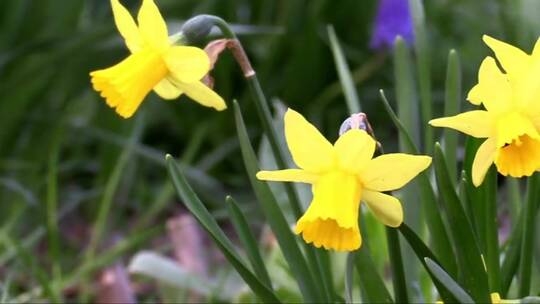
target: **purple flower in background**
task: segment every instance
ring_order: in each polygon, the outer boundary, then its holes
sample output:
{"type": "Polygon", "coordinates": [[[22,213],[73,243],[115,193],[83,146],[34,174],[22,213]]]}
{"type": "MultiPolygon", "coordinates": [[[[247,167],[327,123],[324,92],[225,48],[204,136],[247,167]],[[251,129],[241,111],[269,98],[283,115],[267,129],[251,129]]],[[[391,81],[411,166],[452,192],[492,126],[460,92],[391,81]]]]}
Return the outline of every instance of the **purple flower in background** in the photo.
{"type": "Polygon", "coordinates": [[[408,0],[379,0],[372,36],[370,43],[370,48],[378,50],[391,48],[393,46],[395,38],[399,35],[409,44],[413,43],[414,37],[412,19],[408,3],[408,0]]]}

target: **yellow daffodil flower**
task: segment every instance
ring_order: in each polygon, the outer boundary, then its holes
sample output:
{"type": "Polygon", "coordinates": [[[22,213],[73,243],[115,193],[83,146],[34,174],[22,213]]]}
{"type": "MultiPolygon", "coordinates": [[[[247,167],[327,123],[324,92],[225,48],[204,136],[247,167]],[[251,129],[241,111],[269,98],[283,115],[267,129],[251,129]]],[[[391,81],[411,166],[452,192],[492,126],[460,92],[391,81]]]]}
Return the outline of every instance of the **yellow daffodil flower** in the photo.
{"type": "Polygon", "coordinates": [[[138,27],[126,8],[122,6],[118,0],[110,0],[116,25],[126,44],[132,54],[113,67],[91,72],[91,79],[94,89],[100,93],[110,107],[115,108],[117,113],[124,118],[132,116],[148,93],[153,90],[164,99],[175,99],[184,93],[194,100],[205,106],[221,110],[226,108],[225,103],[221,97],[200,81],[208,72],[210,68],[210,61],[208,56],[202,49],[188,46],[175,46],[175,36],[168,37],[168,32],[166,24],[153,0],[144,0],[137,16],[138,27]]]}
{"type": "MultiPolygon", "coordinates": [[[[501,299],[500,294],[495,292],[490,294],[491,302],[493,304],[502,304],[509,303],[507,304],[514,303],[519,303],[519,301],[517,300],[509,300],[501,299]]],[[[444,304],[444,302],[442,301],[436,301],[436,304],[444,304]]]]}
{"type": "Polygon", "coordinates": [[[361,200],[365,202],[371,211],[384,225],[398,227],[403,222],[403,213],[400,201],[396,198],[382,192],[395,190],[401,187],[430,165],[432,158],[425,156],[417,156],[398,153],[382,155],[372,159],[376,145],[376,141],[363,130],[353,129],[346,132],[333,145],[325,139],[322,134],[300,114],[290,109],[285,113],[285,137],[294,161],[300,168],[274,171],[259,171],[256,177],[261,180],[312,183],[313,200],[304,215],[299,219],[295,228],[296,234],[301,234],[307,243],[312,243],[316,246],[339,251],[351,251],[361,247],[361,237],[358,224],[358,214],[361,200]]]}
{"type": "Polygon", "coordinates": [[[478,149],[472,167],[472,181],[475,186],[480,186],[490,166],[494,162],[500,174],[516,177],[529,176],[540,168],[540,38],[530,56],[518,48],[485,35],[482,39],[494,52],[503,71],[499,68],[494,58],[489,56],[484,59],[479,69],[478,84],[471,89],[467,98],[474,105],[484,104],[485,110],[476,110],[463,113],[455,116],[436,119],[430,121],[431,126],[451,128],[477,138],[487,138],[478,149]]]}

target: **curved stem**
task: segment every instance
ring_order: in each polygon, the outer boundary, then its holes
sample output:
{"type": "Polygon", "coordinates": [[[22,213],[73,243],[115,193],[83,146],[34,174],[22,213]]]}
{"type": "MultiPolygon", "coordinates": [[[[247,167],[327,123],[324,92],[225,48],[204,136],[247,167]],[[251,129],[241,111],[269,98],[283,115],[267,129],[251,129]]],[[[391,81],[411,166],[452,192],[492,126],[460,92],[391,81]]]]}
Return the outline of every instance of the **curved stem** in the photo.
{"type": "MultiPolygon", "coordinates": [[[[228,24],[220,17],[208,15],[207,17],[222,31],[224,37],[232,40],[232,43],[228,46],[242,70],[247,83],[264,130],[267,136],[279,169],[285,169],[288,167],[286,159],[287,155],[283,149],[274,126],[270,109],[266,98],[263,92],[255,71],[252,69],[250,61],[237,37],[228,24]]],[[[319,285],[323,286],[322,291],[327,302],[333,302],[334,293],[332,282],[323,279],[323,273],[330,273],[330,269],[323,266],[320,262],[323,257],[314,248],[303,242],[308,263],[313,277],[319,285]]],[[[291,207],[295,218],[301,217],[302,213],[302,209],[298,195],[294,187],[290,182],[284,184],[291,207]]]]}

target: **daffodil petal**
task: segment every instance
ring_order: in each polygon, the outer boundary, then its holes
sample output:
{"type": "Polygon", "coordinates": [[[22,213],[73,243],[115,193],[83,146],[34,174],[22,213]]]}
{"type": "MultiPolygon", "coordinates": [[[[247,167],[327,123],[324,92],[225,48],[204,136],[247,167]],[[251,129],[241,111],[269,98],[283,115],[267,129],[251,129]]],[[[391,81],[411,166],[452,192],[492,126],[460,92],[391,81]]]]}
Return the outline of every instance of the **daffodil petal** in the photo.
{"type": "Polygon", "coordinates": [[[375,191],[364,190],[362,193],[362,200],[366,202],[367,205],[376,218],[380,221],[385,225],[392,227],[397,227],[401,225],[403,221],[403,212],[401,203],[398,199],[390,195],[375,191]]]}
{"type": "Polygon", "coordinates": [[[489,138],[482,143],[476,153],[472,166],[472,178],[473,184],[477,187],[481,185],[487,172],[489,168],[493,163],[495,159],[497,149],[496,142],[494,138],[489,138]]]}
{"type": "Polygon", "coordinates": [[[203,83],[199,81],[191,83],[186,83],[175,81],[174,84],[189,97],[200,104],[207,107],[211,107],[219,111],[221,111],[227,108],[226,104],[222,97],[215,92],[203,83]]]}
{"type": "Polygon", "coordinates": [[[138,51],[142,47],[142,43],[139,31],[135,22],[127,9],[117,0],[111,0],[111,4],[115,23],[119,32],[124,39],[127,47],[132,53],[138,51]]]}
{"type": "Polygon", "coordinates": [[[318,176],[305,171],[300,169],[284,169],[286,170],[266,171],[260,171],[255,175],[259,180],[274,181],[299,182],[312,184],[316,182],[318,178],[318,176]]]}
{"type": "Polygon", "coordinates": [[[529,57],[525,52],[516,47],[506,43],[493,38],[487,35],[483,35],[483,41],[492,49],[501,65],[508,75],[512,78],[516,78],[520,76],[527,68],[530,62],[529,57]]]}
{"type": "Polygon", "coordinates": [[[301,168],[313,173],[322,172],[327,170],[334,165],[334,161],[335,157],[333,147],[315,127],[311,124],[299,113],[289,108],[284,118],[286,140],[293,159],[297,165],[301,168]]]}
{"type": "Polygon", "coordinates": [[[359,174],[363,187],[370,190],[377,191],[391,191],[402,187],[406,184],[421,172],[425,170],[431,163],[431,157],[419,155],[412,155],[400,153],[395,153],[391,154],[385,154],[377,157],[369,161],[359,174]]]}
{"type": "Polygon", "coordinates": [[[347,172],[356,173],[360,171],[362,167],[366,165],[373,155],[376,145],[375,140],[364,131],[357,129],[352,129],[343,134],[336,142],[334,146],[338,159],[339,164],[342,169],[347,172]]]}
{"type": "Polygon", "coordinates": [[[161,80],[153,89],[155,93],[159,95],[162,98],[168,100],[172,100],[178,98],[182,93],[182,91],[175,86],[169,79],[165,78],[165,79],[161,80]]]}
{"type": "Polygon", "coordinates": [[[201,80],[208,72],[210,67],[210,61],[206,52],[200,48],[187,46],[176,46],[168,49],[164,55],[164,59],[171,74],[174,77],[180,81],[186,83],[190,83],[201,80]]]}
{"type": "Polygon", "coordinates": [[[139,31],[145,42],[154,48],[161,49],[169,46],[168,32],[166,24],[157,7],[153,0],[144,0],[138,14],[139,31]]]}
{"type": "Polygon", "coordinates": [[[497,147],[502,147],[507,144],[511,144],[514,140],[523,135],[527,135],[535,139],[540,139],[540,135],[536,129],[534,125],[534,121],[530,121],[529,117],[515,111],[499,116],[497,120],[496,126],[496,130],[497,147]]]}
{"type": "Polygon", "coordinates": [[[454,129],[477,138],[485,138],[493,135],[495,125],[493,117],[486,111],[478,110],[466,112],[454,116],[435,119],[429,121],[429,125],[436,127],[445,127],[454,129]]]}
{"type": "Polygon", "coordinates": [[[467,96],[467,100],[472,104],[475,105],[479,105],[481,104],[483,99],[482,92],[482,87],[480,84],[476,84],[469,92],[467,96]]]}
{"type": "Polygon", "coordinates": [[[506,111],[511,106],[512,98],[512,90],[509,82],[505,75],[501,72],[496,63],[494,58],[490,57],[486,57],[481,64],[478,75],[479,79],[479,83],[469,92],[467,99],[474,104],[478,104],[483,103],[488,111],[500,113],[506,111]]]}

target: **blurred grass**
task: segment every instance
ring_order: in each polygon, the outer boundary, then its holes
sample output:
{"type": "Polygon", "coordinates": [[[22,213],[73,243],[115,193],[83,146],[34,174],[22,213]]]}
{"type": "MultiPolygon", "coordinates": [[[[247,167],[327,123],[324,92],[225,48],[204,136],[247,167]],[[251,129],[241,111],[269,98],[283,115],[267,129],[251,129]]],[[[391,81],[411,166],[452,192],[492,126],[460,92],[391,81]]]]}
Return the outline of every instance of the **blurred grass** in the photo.
{"type": "MultiPolygon", "coordinates": [[[[0,246],[0,277],[5,278],[3,294],[13,296],[32,290],[49,279],[53,280],[52,289],[72,283],[77,274],[89,275],[120,257],[133,253],[133,249],[151,247],[150,237],[137,236],[136,232],[156,226],[161,228],[167,218],[181,211],[180,205],[174,203],[172,189],[165,173],[163,155],[167,152],[180,156],[187,176],[214,215],[226,214],[223,198],[229,193],[242,202],[240,206],[256,224],[262,215],[253,205],[254,199],[240,158],[231,156],[240,153],[235,137],[232,111],[217,113],[201,107],[183,97],[176,101],[165,102],[152,95],[145,101],[138,115],[145,115],[145,127],[114,193],[103,241],[96,245],[98,254],[103,252],[114,236],[121,236],[128,246],[108,260],[101,257],[83,264],[81,258],[91,236],[90,232],[109,178],[123,149],[128,145],[132,124],[115,115],[90,87],[88,71],[113,65],[128,54],[112,24],[109,0],[1,0],[0,5],[0,198],[2,206],[0,230],[5,237],[0,246]],[[16,272],[21,263],[39,266],[44,272],[16,272]],[[58,206],[58,236],[50,214],[58,206]],[[51,244],[44,236],[48,228],[51,244]],[[16,251],[9,240],[17,240],[16,251]],[[58,139],[58,151],[51,151],[58,139]]],[[[268,97],[278,97],[286,104],[304,113],[332,140],[336,139],[339,125],[348,112],[341,90],[325,25],[333,25],[345,58],[353,74],[362,104],[379,139],[392,151],[397,150],[396,133],[378,100],[378,89],[391,93],[395,85],[391,63],[381,54],[368,49],[368,44],[376,1],[280,0],[186,1],[156,0],[167,21],[175,24],[197,13],[215,14],[236,25],[268,97]],[[264,31],[269,26],[279,31],[264,31]]],[[[537,17],[540,4],[535,0],[424,1],[430,53],[432,95],[434,116],[443,115],[444,93],[447,56],[450,47],[459,51],[463,75],[461,97],[474,84],[479,63],[489,50],[480,43],[481,34],[486,33],[529,50],[539,33],[537,17]]],[[[214,71],[216,90],[229,102],[236,97],[240,102],[250,134],[257,143],[261,130],[245,84],[232,59],[225,55],[214,71]]],[[[125,3],[134,14],[140,1],[126,1],[125,3]]]]}

